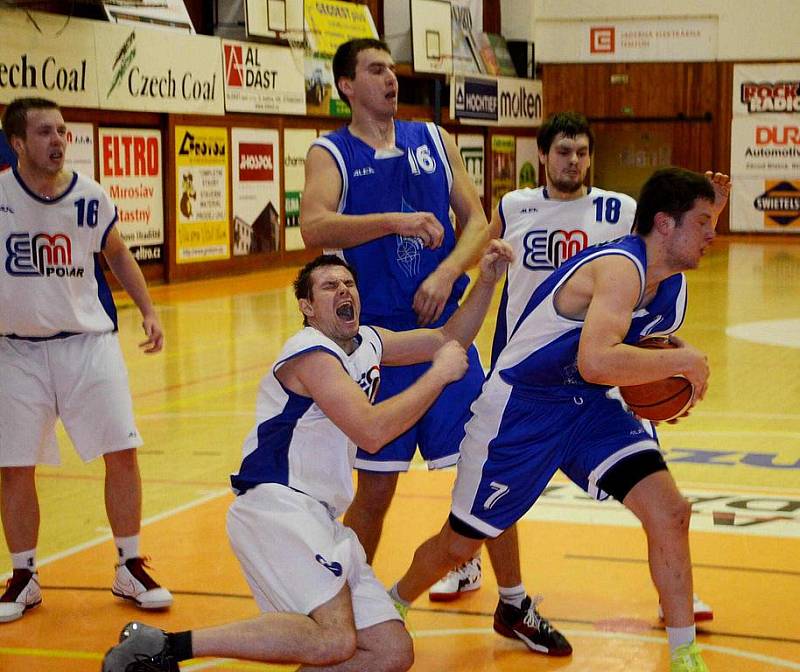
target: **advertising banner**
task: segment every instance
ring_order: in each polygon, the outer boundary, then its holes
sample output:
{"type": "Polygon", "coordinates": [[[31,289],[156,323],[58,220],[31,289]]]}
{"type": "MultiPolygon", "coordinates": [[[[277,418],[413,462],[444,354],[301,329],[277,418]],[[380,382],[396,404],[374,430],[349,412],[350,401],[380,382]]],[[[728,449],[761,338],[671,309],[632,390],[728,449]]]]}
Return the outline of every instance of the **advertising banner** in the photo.
{"type": "Polygon", "coordinates": [[[285,250],[290,251],[305,248],[300,232],[299,219],[301,195],[304,187],[305,169],[305,159],[311,144],[317,136],[317,131],[313,129],[288,129],[284,129],[284,189],[286,226],[285,231],[285,250]]]}
{"type": "Polygon", "coordinates": [[[153,129],[111,128],[99,128],[100,181],[118,208],[119,218],[117,227],[122,238],[138,262],[162,261],[164,252],[163,177],[161,131],[153,129]]]}
{"type": "Polygon", "coordinates": [[[718,59],[718,44],[719,20],[717,16],[642,19],[613,18],[592,20],[536,20],[536,53],[549,54],[548,62],[662,62],[713,61],[718,59]]]}
{"type": "Polygon", "coordinates": [[[459,134],[457,137],[457,145],[466,169],[480,197],[483,198],[484,193],[485,153],[484,136],[476,134],[459,134]]]}
{"type": "Polygon", "coordinates": [[[225,106],[227,111],[306,115],[304,72],[302,68],[298,68],[290,48],[223,40],[225,106]]]}
{"type": "Polygon", "coordinates": [[[538,170],[539,166],[538,153],[536,138],[524,137],[516,137],[516,188],[534,188],[538,186],[538,170]]]}
{"type": "Polygon", "coordinates": [[[515,149],[516,145],[515,136],[493,135],[491,141],[492,156],[491,161],[491,185],[492,209],[494,209],[502,196],[510,191],[514,190],[516,185],[515,172],[515,149]]]}
{"type": "Polygon", "coordinates": [[[351,39],[365,37],[377,38],[377,31],[370,13],[369,9],[366,5],[338,0],[313,0],[305,3],[305,19],[313,52],[333,57],[339,45],[351,39]]]}
{"type": "Polygon", "coordinates": [[[220,42],[217,38],[177,33],[168,35],[160,30],[109,24],[96,23],[97,74],[99,107],[108,109],[199,114],[224,114],[224,98],[220,42]]]}
{"type": "Polygon", "coordinates": [[[233,163],[232,180],[234,229],[233,250],[234,255],[244,255],[254,253],[273,252],[279,249],[280,235],[280,152],[278,131],[274,129],[231,128],[231,141],[233,152],[233,163]]]}
{"type": "Polygon", "coordinates": [[[731,150],[731,175],[738,176],[793,175],[800,177],[800,112],[792,115],[758,115],[734,118],[732,125],[731,150]]]}
{"type": "Polygon", "coordinates": [[[176,263],[187,263],[230,258],[227,181],[228,171],[228,147],[227,132],[226,128],[175,126],[176,199],[176,263]]]}
{"type": "Polygon", "coordinates": [[[65,17],[56,15],[30,12],[40,30],[36,29],[25,12],[0,10],[0,24],[2,31],[0,42],[0,103],[8,103],[18,97],[41,97],[51,99],[63,106],[84,107],[91,108],[98,107],[98,91],[95,64],[94,22],[72,18],[65,22],[65,17]]]}
{"type": "Polygon", "coordinates": [[[732,192],[730,223],[731,231],[761,231],[775,233],[800,233],[800,192],[797,187],[800,183],[800,63],[759,65],[747,64],[734,66],[733,79],[733,115],[731,127],[731,174],[735,186],[732,192]]]}
{"type": "Polygon", "coordinates": [[[791,179],[745,178],[735,180],[735,187],[731,193],[731,229],[738,231],[759,231],[773,233],[800,233],[800,178],[791,179]]]}
{"type": "Polygon", "coordinates": [[[536,127],[541,125],[543,112],[542,81],[537,80],[502,77],[483,78],[477,77],[454,76],[451,83],[450,108],[451,116],[466,124],[536,127]]]}
{"type": "Polygon", "coordinates": [[[734,66],[733,85],[733,116],[741,116],[765,113],[773,116],[788,115],[800,113],[800,64],[743,64],[734,66]]]}
{"type": "Polygon", "coordinates": [[[67,121],[67,146],[65,154],[65,169],[77,171],[95,180],[94,130],[94,125],[90,123],[73,122],[67,121]]]}

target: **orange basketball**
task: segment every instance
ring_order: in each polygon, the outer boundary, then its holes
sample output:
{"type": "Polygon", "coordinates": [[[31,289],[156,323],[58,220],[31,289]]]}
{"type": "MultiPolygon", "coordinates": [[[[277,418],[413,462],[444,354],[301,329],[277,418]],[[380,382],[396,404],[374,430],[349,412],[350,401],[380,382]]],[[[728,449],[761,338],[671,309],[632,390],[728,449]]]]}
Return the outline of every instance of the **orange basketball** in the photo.
{"type": "MultiPolygon", "coordinates": [[[[680,416],[689,408],[694,390],[693,386],[684,376],[673,376],[664,379],[643,384],[624,386],[620,387],[620,393],[625,402],[636,415],[649,420],[658,421],[667,421],[680,416]]],[[[657,349],[678,347],[667,338],[647,338],[636,345],[639,347],[657,349]]]]}

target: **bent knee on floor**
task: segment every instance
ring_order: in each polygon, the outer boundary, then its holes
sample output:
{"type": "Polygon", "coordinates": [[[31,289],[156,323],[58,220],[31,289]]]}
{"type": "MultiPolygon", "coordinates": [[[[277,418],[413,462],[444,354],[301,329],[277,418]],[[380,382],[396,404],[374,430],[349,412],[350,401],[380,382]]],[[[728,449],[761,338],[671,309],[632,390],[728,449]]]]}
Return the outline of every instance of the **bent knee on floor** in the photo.
{"type": "Polygon", "coordinates": [[[364,669],[368,669],[373,672],[405,672],[410,669],[414,661],[414,653],[412,639],[403,625],[399,622],[392,622],[398,626],[384,632],[379,646],[366,652],[369,656],[369,661],[365,661],[364,669]]]}
{"type": "Polygon", "coordinates": [[[324,628],[316,643],[312,643],[310,654],[306,662],[312,665],[318,666],[339,664],[352,658],[356,651],[357,645],[357,639],[355,630],[338,628],[324,628]]]}

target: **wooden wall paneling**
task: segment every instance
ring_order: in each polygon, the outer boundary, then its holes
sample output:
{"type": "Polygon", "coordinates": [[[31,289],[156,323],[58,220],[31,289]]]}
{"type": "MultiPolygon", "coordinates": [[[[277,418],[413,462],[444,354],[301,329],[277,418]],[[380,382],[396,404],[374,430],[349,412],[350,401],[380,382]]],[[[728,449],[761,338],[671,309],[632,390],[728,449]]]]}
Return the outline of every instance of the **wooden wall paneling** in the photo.
{"type": "Polygon", "coordinates": [[[557,111],[572,110],[586,113],[586,81],[588,66],[568,64],[546,64],[542,69],[543,106],[545,116],[557,111]]]}

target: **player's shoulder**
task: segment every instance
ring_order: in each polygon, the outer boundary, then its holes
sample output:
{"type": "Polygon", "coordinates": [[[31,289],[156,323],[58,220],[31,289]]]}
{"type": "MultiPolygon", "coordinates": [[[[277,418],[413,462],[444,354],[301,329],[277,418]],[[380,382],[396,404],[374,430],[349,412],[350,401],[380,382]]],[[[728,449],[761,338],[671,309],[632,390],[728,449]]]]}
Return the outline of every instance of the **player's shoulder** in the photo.
{"type": "Polygon", "coordinates": [[[77,171],[74,171],[74,180],[71,191],[74,193],[90,193],[107,195],[107,193],[102,185],[93,178],[77,171]]]}
{"type": "Polygon", "coordinates": [[[626,193],[600,188],[593,185],[587,195],[592,198],[596,198],[599,196],[606,198],[617,198],[624,206],[629,206],[635,209],[636,205],[636,200],[626,193]]]}
{"type": "Polygon", "coordinates": [[[529,187],[514,190],[506,193],[501,200],[503,209],[519,209],[524,208],[533,204],[545,202],[546,198],[544,188],[540,187],[533,188],[529,187]]]}
{"type": "Polygon", "coordinates": [[[337,347],[335,343],[321,332],[314,328],[307,326],[294,334],[286,341],[283,347],[280,358],[282,359],[289,358],[310,350],[323,348],[332,350],[337,347]]]}

